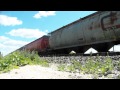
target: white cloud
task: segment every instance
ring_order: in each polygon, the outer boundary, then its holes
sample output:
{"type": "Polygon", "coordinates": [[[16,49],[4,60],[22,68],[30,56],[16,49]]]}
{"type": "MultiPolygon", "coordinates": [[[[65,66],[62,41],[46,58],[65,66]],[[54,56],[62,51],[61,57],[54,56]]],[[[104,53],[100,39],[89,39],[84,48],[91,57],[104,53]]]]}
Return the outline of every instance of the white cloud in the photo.
{"type": "Polygon", "coordinates": [[[29,43],[29,42],[22,41],[14,40],[4,36],[0,36],[0,50],[4,56],[17,49],[29,43]]]}
{"type": "Polygon", "coordinates": [[[43,17],[41,16],[45,17],[50,16],[54,16],[55,15],[55,11],[40,11],[32,17],[36,18],[38,18],[36,19],[43,17]]]}
{"type": "Polygon", "coordinates": [[[17,17],[12,17],[4,15],[0,15],[0,25],[9,26],[13,26],[22,24],[22,21],[17,19],[17,17]]]}
{"type": "Polygon", "coordinates": [[[43,32],[43,31],[38,30],[40,29],[29,29],[25,28],[22,28],[18,29],[14,29],[7,33],[8,34],[12,36],[17,36],[25,38],[39,38],[44,35],[48,35],[47,34],[48,31],[43,32]]]}

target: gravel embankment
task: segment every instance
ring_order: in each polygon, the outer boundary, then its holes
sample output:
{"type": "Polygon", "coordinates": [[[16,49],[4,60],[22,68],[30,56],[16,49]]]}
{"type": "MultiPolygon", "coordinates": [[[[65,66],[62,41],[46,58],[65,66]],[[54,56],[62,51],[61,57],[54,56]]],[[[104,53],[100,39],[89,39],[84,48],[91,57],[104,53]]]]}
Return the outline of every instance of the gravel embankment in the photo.
{"type": "Polygon", "coordinates": [[[21,67],[18,69],[11,70],[10,72],[0,74],[0,79],[92,79],[92,75],[88,74],[90,75],[87,75],[76,73],[77,74],[73,73],[58,71],[57,72],[56,67],[57,66],[53,65],[50,67],[42,67],[38,65],[27,65],[23,67],[21,67]]]}
{"type": "MultiPolygon", "coordinates": [[[[86,60],[90,59],[90,56],[54,56],[50,57],[52,56],[49,56],[45,57],[41,57],[41,59],[44,59],[48,61],[48,62],[59,63],[71,63],[72,60],[76,60],[81,62],[85,62],[86,60]]],[[[120,55],[116,55],[118,56],[99,56],[99,61],[100,59],[101,61],[105,60],[106,57],[112,58],[111,59],[116,61],[120,60],[120,55]]],[[[92,56],[92,59],[95,60],[98,58],[97,56],[92,56]]]]}
{"type": "Polygon", "coordinates": [[[6,73],[0,74],[0,79],[64,79],[68,78],[69,80],[69,77],[70,73],[57,71],[55,69],[47,67],[42,67],[38,65],[27,65],[23,67],[21,67],[18,69],[11,70],[10,72],[6,73]]]}
{"type": "MultiPolygon", "coordinates": [[[[4,73],[0,74],[0,79],[116,79],[120,78],[120,70],[114,69],[116,70],[114,70],[110,73],[106,75],[101,76],[88,74],[82,74],[82,72],[78,73],[71,73],[67,72],[57,71],[56,65],[58,64],[56,63],[70,63],[72,59],[73,60],[76,60],[84,63],[89,57],[83,57],[77,56],[79,57],[46,57],[44,58],[43,56],[43,59],[46,59],[51,62],[54,62],[54,64],[53,64],[49,67],[42,67],[38,65],[28,65],[21,67],[18,69],[11,70],[10,72],[6,73],[4,73]]],[[[113,61],[120,60],[120,56],[116,56],[114,57],[110,57],[113,61]]],[[[100,59],[101,60],[103,61],[105,57],[101,56],[100,59]]],[[[94,60],[96,60],[96,57],[93,57],[94,60]]]]}
{"type": "Polygon", "coordinates": [[[55,66],[49,67],[42,67],[38,65],[27,65],[23,67],[21,67],[18,69],[11,70],[10,72],[6,73],[4,73],[0,74],[0,79],[96,79],[94,78],[101,79],[105,79],[114,78],[116,74],[109,74],[109,75],[105,77],[106,76],[97,77],[99,76],[94,76],[90,74],[84,74],[80,73],[82,74],[77,73],[73,73],[58,71],[55,69],[55,66]]]}
{"type": "MultiPolygon", "coordinates": [[[[97,79],[95,78],[100,79],[109,79],[109,78],[111,79],[115,77],[116,76],[118,75],[116,74],[110,74],[107,76],[106,77],[104,76],[99,77],[94,75],[89,74],[85,74],[79,73],[81,74],[77,73],[71,73],[67,72],[57,71],[54,65],[50,67],[42,67],[38,65],[27,65],[23,67],[21,67],[18,69],[14,69],[9,72],[0,74],[0,79],[97,79]]],[[[120,72],[119,73],[120,75],[120,72]]]]}

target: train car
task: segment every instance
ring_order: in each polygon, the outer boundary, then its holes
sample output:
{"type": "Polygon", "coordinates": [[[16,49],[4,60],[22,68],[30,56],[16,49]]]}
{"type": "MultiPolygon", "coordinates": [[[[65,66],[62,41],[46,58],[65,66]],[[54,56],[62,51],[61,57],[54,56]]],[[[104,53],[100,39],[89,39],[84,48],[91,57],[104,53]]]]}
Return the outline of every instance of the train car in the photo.
{"type": "Polygon", "coordinates": [[[58,52],[67,53],[72,50],[73,50],[79,53],[83,53],[89,49],[91,46],[99,52],[105,52],[109,50],[114,44],[119,44],[120,42],[120,11],[98,11],[100,12],[96,12],[90,15],[80,19],[74,22],[60,28],[50,33],[49,43],[51,50],[58,51],[58,52]]]}
{"type": "Polygon", "coordinates": [[[20,48],[19,50],[33,51],[38,51],[40,53],[41,52],[45,52],[48,47],[49,49],[49,36],[44,35],[44,36],[26,45],[20,48]]]}

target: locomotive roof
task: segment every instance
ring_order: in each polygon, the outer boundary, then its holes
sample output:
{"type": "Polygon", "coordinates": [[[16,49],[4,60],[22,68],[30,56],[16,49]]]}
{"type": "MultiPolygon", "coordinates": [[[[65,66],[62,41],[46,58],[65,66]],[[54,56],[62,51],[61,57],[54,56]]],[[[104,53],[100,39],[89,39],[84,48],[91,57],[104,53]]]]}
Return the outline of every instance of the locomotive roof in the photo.
{"type": "Polygon", "coordinates": [[[87,16],[86,16],[75,21],[62,27],[56,30],[49,33],[50,34],[62,29],[75,23],[88,18],[97,14],[103,11],[99,11],[97,12],[96,12],[87,16]]]}

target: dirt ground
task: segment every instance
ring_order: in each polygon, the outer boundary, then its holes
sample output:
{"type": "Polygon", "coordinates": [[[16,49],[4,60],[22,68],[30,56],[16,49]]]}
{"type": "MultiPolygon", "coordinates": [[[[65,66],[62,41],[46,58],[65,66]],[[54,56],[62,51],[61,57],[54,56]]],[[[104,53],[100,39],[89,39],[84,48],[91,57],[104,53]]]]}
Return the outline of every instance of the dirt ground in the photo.
{"type": "Polygon", "coordinates": [[[71,73],[67,72],[64,72],[58,71],[52,68],[48,67],[42,67],[38,65],[27,65],[23,67],[21,67],[18,69],[14,69],[9,72],[0,74],[0,79],[70,79],[71,73]]]}

